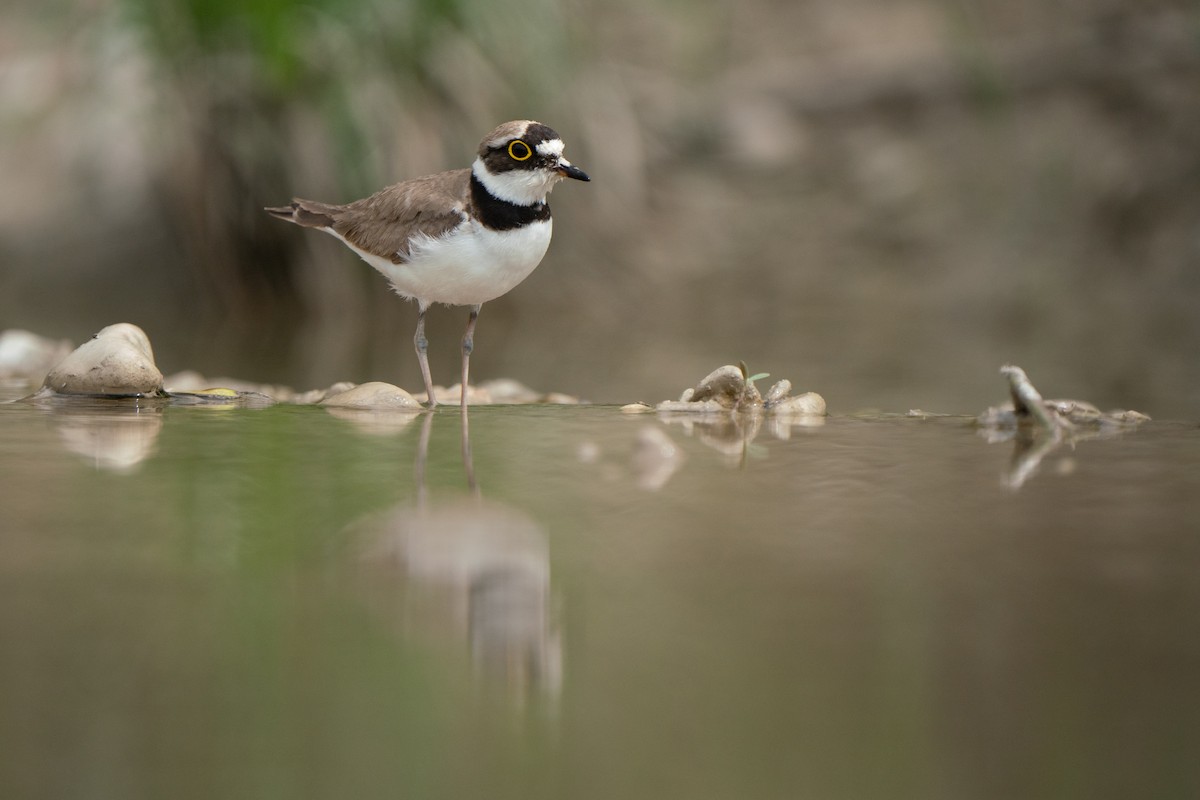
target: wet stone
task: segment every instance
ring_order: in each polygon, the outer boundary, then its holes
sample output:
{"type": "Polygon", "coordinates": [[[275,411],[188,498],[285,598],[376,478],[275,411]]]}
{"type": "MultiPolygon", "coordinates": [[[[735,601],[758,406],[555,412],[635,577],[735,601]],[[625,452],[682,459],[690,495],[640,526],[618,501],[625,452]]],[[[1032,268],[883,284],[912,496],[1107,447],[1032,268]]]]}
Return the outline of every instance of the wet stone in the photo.
{"type": "Polygon", "coordinates": [[[792,389],[792,383],[788,379],[783,379],[772,385],[768,391],[764,399],[764,404],[768,406],[775,406],[789,396],[792,389]]]}
{"type": "Polygon", "coordinates": [[[106,327],[67,356],[50,370],[44,382],[45,388],[60,394],[112,395],[139,395],[162,394],[163,376],[155,364],[149,339],[141,328],[128,323],[119,323],[106,327]]]}
{"type": "MultiPolygon", "coordinates": [[[[508,378],[501,378],[484,382],[479,385],[478,389],[486,392],[490,398],[490,402],[501,404],[528,404],[542,402],[542,394],[514,379],[508,378]]],[[[468,401],[472,392],[468,392],[468,401]]]]}
{"type": "Polygon", "coordinates": [[[550,392],[540,397],[539,403],[550,405],[581,405],[583,402],[579,397],[565,393],[559,392],[550,392]]]}
{"type": "Polygon", "coordinates": [[[394,385],[382,382],[368,382],[329,396],[320,402],[320,405],[347,408],[392,410],[401,409],[421,410],[421,404],[406,391],[394,385]]]}
{"type": "Polygon", "coordinates": [[[357,386],[352,382],[337,382],[326,388],[313,389],[302,392],[291,391],[286,397],[285,402],[298,405],[307,405],[318,404],[326,399],[350,390],[357,386]]]}
{"type": "Polygon", "coordinates": [[[814,392],[808,392],[795,397],[788,397],[781,399],[770,406],[772,412],[777,415],[795,415],[824,416],[827,411],[826,404],[822,396],[814,392]]]}
{"type": "MultiPolygon", "coordinates": [[[[461,403],[461,383],[457,383],[447,387],[437,385],[433,387],[436,400],[440,405],[457,405],[461,403]]],[[[494,403],[490,391],[481,386],[468,386],[467,395],[467,405],[486,405],[494,403]]],[[[426,393],[422,392],[415,396],[422,401],[427,401],[426,393]]]]}
{"type": "Polygon", "coordinates": [[[171,374],[163,379],[164,389],[169,392],[191,393],[211,388],[215,385],[206,379],[202,374],[194,370],[185,370],[171,374]]]}

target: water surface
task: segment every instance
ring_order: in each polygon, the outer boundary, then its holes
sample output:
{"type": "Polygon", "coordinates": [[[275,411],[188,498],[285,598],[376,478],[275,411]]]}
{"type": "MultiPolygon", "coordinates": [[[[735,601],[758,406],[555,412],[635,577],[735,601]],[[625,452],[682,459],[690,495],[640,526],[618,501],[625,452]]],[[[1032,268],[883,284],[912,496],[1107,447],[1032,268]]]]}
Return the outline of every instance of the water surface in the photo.
{"type": "Polygon", "coordinates": [[[0,795],[7,798],[742,797],[1183,797],[1200,795],[1200,428],[1153,421],[1135,432],[1035,454],[1011,442],[989,443],[965,419],[829,418],[818,426],[705,424],[622,414],[612,407],[479,407],[470,413],[471,462],[464,463],[459,413],[338,415],[316,407],[241,409],[86,404],[0,406],[0,753],[0,795]]]}

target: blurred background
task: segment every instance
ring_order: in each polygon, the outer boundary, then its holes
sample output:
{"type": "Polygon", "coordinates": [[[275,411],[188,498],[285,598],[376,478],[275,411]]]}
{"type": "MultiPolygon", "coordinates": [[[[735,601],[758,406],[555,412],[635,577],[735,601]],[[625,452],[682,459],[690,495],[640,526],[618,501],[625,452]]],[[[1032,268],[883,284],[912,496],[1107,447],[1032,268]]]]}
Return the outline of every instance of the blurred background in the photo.
{"type": "MultiPolygon", "coordinates": [[[[861,410],[975,412],[1005,396],[999,365],[1019,362],[1043,392],[1171,418],[1200,418],[1200,10],[1194,1],[1040,0],[511,0],[8,0],[0,29],[0,325],[80,341],[106,324],[128,320],[149,332],[160,367],[311,388],[340,380],[385,380],[416,390],[421,384],[410,344],[416,309],[392,296],[383,279],[334,240],[275,221],[260,210],[298,196],[344,203],[406,177],[468,165],[480,137],[503,119],[536,118],[557,129],[593,183],[561,185],[553,197],[556,236],[542,267],[515,291],[483,308],[472,377],[504,377],[601,402],[671,399],[717,365],[739,361],[824,395],[833,414],[861,410]]],[[[442,308],[430,315],[434,380],[453,383],[466,310],[442,308]]]]}

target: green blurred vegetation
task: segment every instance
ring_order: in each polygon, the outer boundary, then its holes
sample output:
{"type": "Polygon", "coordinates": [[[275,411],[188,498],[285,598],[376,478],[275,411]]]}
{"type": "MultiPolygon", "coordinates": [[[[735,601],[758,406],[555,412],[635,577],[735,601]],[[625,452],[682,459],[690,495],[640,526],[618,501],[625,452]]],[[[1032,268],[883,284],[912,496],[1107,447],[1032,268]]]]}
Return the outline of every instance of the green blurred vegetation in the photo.
{"type": "MultiPolygon", "coordinates": [[[[166,83],[184,97],[193,125],[203,125],[227,103],[275,129],[274,142],[243,141],[223,130],[218,141],[236,150],[239,169],[254,170],[256,162],[284,156],[293,177],[305,175],[303,166],[289,162],[288,125],[298,113],[315,112],[336,150],[331,154],[343,180],[342,191],[361,194],[378,188],[381,163],[362,157],[380,149],[377,137],[390,120],[372,115],[371,103],[385,91],[396,108],[418,109],[440,121],[458,123],[493,109],[486,106],[514,96],[536,101],[548,73],[559,80],[570,67],[568,32],[553,4],[534,0],[497,4],[471,0],[407,0],[385,3],[374,0],[322,0],[300,3],[277,0],[184,0],[162,3],[151,0],[121,0],[122,18],[133,27],[166,83]],[[461,74],[452,70],[467,57],[477,58],[493,72],[502,96],[485,99],[485,109],[469,107],[482,98],[463,93],[455,83],[461,74]],[[521,48],[508,47],[514,35],[521,37],[521,48]]],[[[448,133],[452,142],[473,145],[478,133],[448,133]]]]}

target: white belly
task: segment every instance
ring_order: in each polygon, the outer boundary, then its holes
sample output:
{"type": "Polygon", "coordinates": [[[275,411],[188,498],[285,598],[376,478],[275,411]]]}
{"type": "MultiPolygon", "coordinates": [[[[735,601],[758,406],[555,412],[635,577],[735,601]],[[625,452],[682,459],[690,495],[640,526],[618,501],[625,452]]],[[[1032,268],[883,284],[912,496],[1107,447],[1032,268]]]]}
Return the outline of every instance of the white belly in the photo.
{"type": "Polygon", "coordinates": [[[540,263],[551,241],[552,219],[532,223],[512,230],[494,231],[472,221],[466,222],[441,239],[428,239],[412,246],[409,260],[399,264],[361,250],[334,232],[369,264],[385,276],[399,294],[426,304],[476,305],[489,301],[508,292],[526,278],[540,263]]]}

